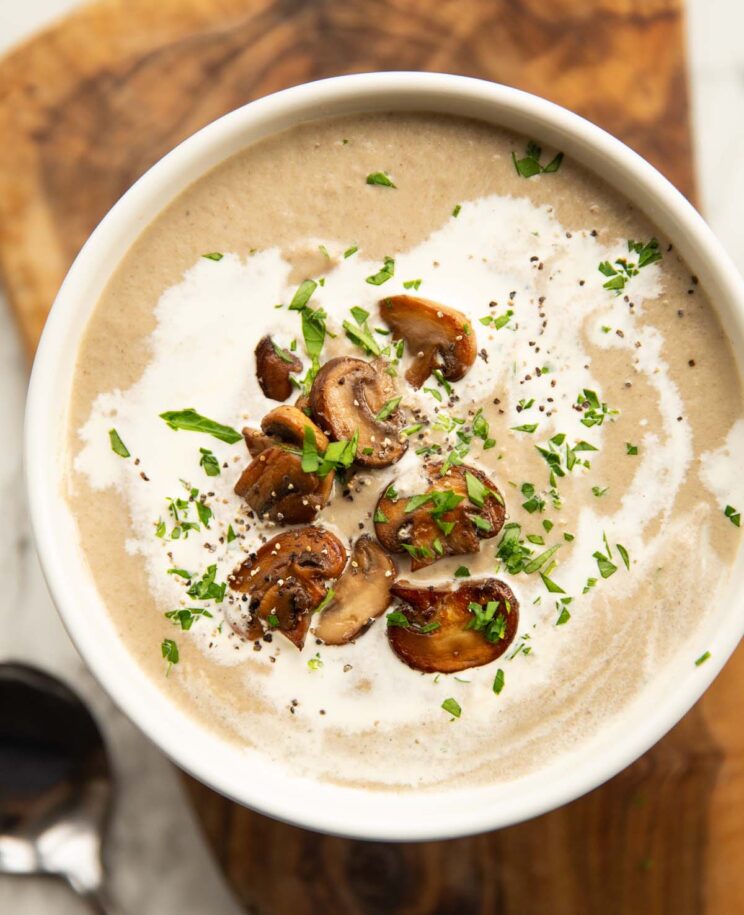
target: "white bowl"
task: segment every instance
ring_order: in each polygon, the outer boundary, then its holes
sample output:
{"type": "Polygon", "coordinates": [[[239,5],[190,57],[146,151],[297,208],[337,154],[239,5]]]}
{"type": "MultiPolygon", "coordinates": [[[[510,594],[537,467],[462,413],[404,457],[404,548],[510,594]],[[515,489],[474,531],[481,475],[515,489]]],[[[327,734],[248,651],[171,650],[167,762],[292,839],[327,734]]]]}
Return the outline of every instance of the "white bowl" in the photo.
{"type": "Polygon", "coordinates": [[[25,440],[27,487],[36,542],[49,587],[71,637],[96,677],[124,712],[179,766],[233,800],[275,817],[318,830],[369,839],[418,840],[458,836],[506,826],[553,809],[589,791],[627,766],[661,738],[698,700],[733,651],[742,635],[743,554],[739,552],[728,599],[711,614],[704,642],[713,657],[681,681],[657,683],[653,702],[632,705],[623,721],[604,727],[577,758],[564,758],[511,782],[451,791],[389,793],[323,784],[279,772],[269,761],[248,761],[239,748],[201,726],[176,705],[144,674],[120,642],[93,583],[78,545],[74,522],[62,491],[69,468],[64,456],[68,404],[78,343],[84,326],[114,268],[139,234],[177,194],[215,165],[264,136],[313,118],[374,111],[430,111],[478,118],[546,142],[598,174],[634,202],[670,237],[715,304],[741,364],[744,360],[744,287],[736,270],[698,213],[653,167],[613,137],[574,114],[544,100],[507,87],[458,76],[417,73],[385,73],[340,77],[296,87],[254,102],[219,119],[178,146],[151,169],[116,204],[89,238],[66,277],[47,322],[34,365],[27,406],[25,440]]]}

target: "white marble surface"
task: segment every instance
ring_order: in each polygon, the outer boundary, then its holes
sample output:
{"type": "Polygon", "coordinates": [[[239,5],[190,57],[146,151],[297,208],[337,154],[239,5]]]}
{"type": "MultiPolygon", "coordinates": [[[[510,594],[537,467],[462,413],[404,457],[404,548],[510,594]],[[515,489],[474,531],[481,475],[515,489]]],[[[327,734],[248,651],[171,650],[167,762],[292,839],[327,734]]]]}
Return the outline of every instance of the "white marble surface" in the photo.
{"type": "MultiPolygon", "coordinates": [[[[0,424],[6,442],[19,444],[0,448],[0,500],[5,521],[0,527],[0,566],[4,571],[4,593],[0,608],[0,658],[28,659],[66,678],[87,697],[106,730],[120,779],[120,796],[110,844],[113,886],[125,912],[135,915],[203,915],[231,915],[238,911],[224,886],[195,827],[173,767],[115,709],[86,672],[55,614],[31,546],[22,489],[20,443],[27,370],[6,303],[0,298],[0,424]]],[[[744,269],[744,231],[741,214],[744,209],[744,171],[739,166],[744,159],[744,46],[739,39],[744,29],[744,4],[739,0],[688,0],[690,53],[697,162],[704,213],[740,267],[744,269]]],[[[4,915],[72,915],[85,910],[64,886],[47,880],[0,878],[0,912],[4,915]]],[[[78,0],[0,0],[0,52],[71,8],[78,0]]]]}

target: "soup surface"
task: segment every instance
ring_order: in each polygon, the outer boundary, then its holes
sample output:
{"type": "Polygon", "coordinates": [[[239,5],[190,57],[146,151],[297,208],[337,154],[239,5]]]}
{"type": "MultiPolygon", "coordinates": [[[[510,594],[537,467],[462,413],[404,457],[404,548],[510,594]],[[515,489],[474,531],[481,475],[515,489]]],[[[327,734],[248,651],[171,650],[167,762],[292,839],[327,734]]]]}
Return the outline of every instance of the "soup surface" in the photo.
{"type": "Polygon", "coordinates": [[[624,714],[668,670],[695,678],[708,648],[702,636],[738,548],[742,482],[736,456],[744,449],[741,384],[728,340],[699,283],[641,212],[567,158],[484,124],[434,115],[394,114],[311,122],[253,145],[203,177],[164,210],[125,256],[96,307],[80,346],[70,412],[69,498],[92,574],[123,641],[160,688],[212,729],[294,771],[345,784],[418,788],[512,779],[572,749],[624,714]],[[254,352],[267,335],[275,369],[293,389],[285,405],[298,404],[330,438],[351,443],[325,452],[322,431],[272,443],[256,473],[270,474],[278,460],[298,461],[328,497],[315,519],[287,527],[272,484],[251,489],[254,506],[233,491],[252,458],[239,431],[254,428],[281,403],[267,396],[254,352]],[[336,536],[343,550],[335,571],[318,571],[299,611],[289,575],[259,607],[251,590],[258,549],[269,539],[307,523],[336,536]],[[372,366],[366,422],[379,424],[380,438],[354,440],[356,392],[346,436],[320,407],[314,374],[333,358],[363,360],[372,366]],[[462,588],[457,633],[469,650],[447,647],[447,620],[427,596],[387,595],[395,577],[412,587],[462,588]],[[359,592],[362,618],[345,644],[328,644],[314,635],[326,614],[340,608],[359,592]],[[363,534],[383,571],[358,572],[342,586],[339,571],[363,534]],[[394,568],[376,546],[394,512],[403,518],[393,538],[394,568]],[[467,522],[470,552],[454,553],[459,524],[467,522]],[[454,478],[462,483],[457,506],[439,503],[454,478]],[[391,312],[413,308],[412,327],[402,333],[391,312]]]}

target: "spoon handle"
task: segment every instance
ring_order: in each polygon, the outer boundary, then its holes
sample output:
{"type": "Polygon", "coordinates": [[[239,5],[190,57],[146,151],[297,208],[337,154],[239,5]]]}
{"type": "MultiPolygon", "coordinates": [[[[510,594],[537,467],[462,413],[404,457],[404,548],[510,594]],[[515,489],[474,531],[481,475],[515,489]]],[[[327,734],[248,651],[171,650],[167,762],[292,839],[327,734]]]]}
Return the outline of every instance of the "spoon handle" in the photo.
{"type": "Polygon", "coordinates": [[[119,908],[113,901],[106,888],[101,886],[84,893],[84,898],[88,903],[91,911],[97,915],[124,915],[119,908]]]}

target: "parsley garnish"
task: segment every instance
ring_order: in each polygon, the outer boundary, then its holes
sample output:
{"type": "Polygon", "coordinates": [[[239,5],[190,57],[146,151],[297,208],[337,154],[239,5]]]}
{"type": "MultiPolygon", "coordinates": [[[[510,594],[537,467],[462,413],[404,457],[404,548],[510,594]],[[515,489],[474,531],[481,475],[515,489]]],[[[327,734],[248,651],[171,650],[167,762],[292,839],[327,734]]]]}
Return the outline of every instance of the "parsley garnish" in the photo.
{"type": "Polygon", "coordinates": [[[380,422],[389,418],[397,409],[403,397],[399,396],[387,401],[375,416],[375,421],[380,422]]]}
{"type": "Polygon", "coordinates": [[[532,424],[525,424],[515,427],[511,427],[512,431],[516,431],[523,432],[531,434],[537,430],[539,424],[536,423],[532,424]]]}
{"type": "Polygon", "coordinates": [[[540,572],[540,576],[547,590],[552,593],[557,593],[566,594],[563,588],[551,579],[550,579],[546,573],[540,572]]]}
{"type": "Polygon", "coordinates": [[[505,675],[503,670],[499,668],[496,672],[492,687],[493,692],[497,695],[499,695],[503,689],[505,684],[505,675]]]}
{"type": "Polygon", "coordinates": [[[205,471],[206,475],[212,477],[220,475],[221,471],[219,462],[211,450],[203,448],[200,448],[200,452],[201,456],[199,464],[205,471]]]}
{"type": "Polygon", "coordinates": [[[166,677],[170,672],[171,667],[179,662],[179,652],[175,641],[168,639],[164,639],[161,644],[161,655],[168,663],[166,673],[166,677]]]}
{"type": "Polygon", "coordinates": [[[323,663],[318,653],[316,653],[316,656],[308,660],[307,665],[310,671],[315,671],[320,669],[323,667],[323,663]]]}
{"type": "Polygon", "coordinates": [[[600,551],[594,551],[593,556],[596,560],[601,577],[604,579],[608,578],[617,571],[617,566],[604,554],[600,551]]]}
{"type": "Polygon", "coordinates": [[[372,285],[379,286],[386,282],[394,276],[395,270],[395,260],[387,255],[384,259],[384,263],[382,268],[377,273],[367,277],[366,282],[372,285]]]}
{"type": "Polygon", "coordinates": [[[711,657],[710,651],[705,651],[700,657],[695,660],[695,666],[700,666],[711,657]]]}
{"type": "Polygon", "coordinates": [[[373,356],[380,356],[382,351],[379,345],[373,336],[366,322],[361,326],[356,326],[346,319],[342,325],[347,337],[367,353],[373,356]]]}
{"type": "Polygon", "coordinates": [[[498,494],[487,487],[469,471],[466,471],[465,476],[467,494],[470,501],[475,505],[481,509],[484,505],[486,500],[490,495],[503,505],[503,501],[498,494]]]}
{"type": "MultiPolygon", "coordinates": [[[[464,628],[482,632],[489,643],[496,643],[505,637],[506,627],[506,616],[502,613],[496,614],[500,603],[496,601],[488,601],[485,606],[475,602],[470,602],[468,608],[473,615],[464,628]]],[[[504,609],[507,615],[512,611],[507,600],[504,604],[504,609]]]]}
{"type": "Polygon", "coordinates": [[[346,259],[356,253],[359,249],[357,245],[353,245],[344,251],[343,256],[346,259]]]}
{"type": "Polygon", "coordinates": [[[741,518],[740,517],[740,512],[731,505],[727,505],[724,510],[725,517],[727,517],[735,526],[740,527],[741,518]]]}
{"type": "Polygon", "coordinates": [[[388,175],[383,172],[376,172],[368,175],[365,182],[369,185],[374,185],[392,188],[396,188],[396,186],[388,175]]]}
{"type": "Polygon", "coordinates": [[[500,316],[487,315],[479,319],[480,323],[485,326],[491,326],[493,329],[498,330],[506,326],[513,315],[513,310],[509,310],[500,316]]]}
{"type": "Polygon", "coordinates": [[[217,568],[214,564],[209,566],[200,580],[196,582],[188,589],[187,594],[192,597],[198,600],[214,600],[217,602],[223,602],[227,586],[225,582],[219,584],[215,581],[217,568]]]}
{"type": "Polygon", "coordinates": [[[234,530],[231,524],[228,527],[226,535],[226,540],[228,544],[232,542],[237,539],[237,535],[234,530]]]}
{"type": "Polygon", "coordinates": [[[458,217],[460,212],[462,208],[460,204],[457,204],[453,209],[451,214],[454,218],[458,217]]]}
{"type": "Polygon", "coordinates": [[[648,265],[661,260],[662,256],[657,238],[652,238],[645,243],[628,240],[627,244],[629,253],[634,253],[638,255],[637,262],[630,261],[625,257],[618,258],[612,263],[605,261],[601,262],[598,268],[599,272],[609,279],[603,284],[603,288],[614,291],[615,295],[619,295],[625,288],[630,279],[638,275],[641,269],[648,265]]]}
{"type": "Polygon", "coordinates": [[[558,626],[563,625],[569,621],[571,617],[571,614],[565,606],[561,608],[557,621],[555,625],[558,626]]]}
{"type": "Polygon", "coordinates": [[[351,440],[343,440],[331,442],[324,453],[318,451],[314,430],[309,426],[305,428],[304,433],[301,468],[306,473],[316,473],[321,479],[329,474],[332,470],[349,468],[355,459],[358,445],[359,433],[357,428],[351,440]]]}
{"type": "Polygon", "coordinates": [[[317,288],[317,282],[306,278],[300,285],[296,291],[289,305],[289,310],[303,311],[304,309],[317,288]]]}
{"type": "Polygon", "coordinates": [[[441,708],[447,712],[455,718],[459,718],[461,715],[461,708],[459,704],[455,699],[450,697],[444,700],[441,706],[441,708]]]}
{"type": "Polygon", "coordinates": [[[123,458],[130,458],[130,454],[115,428],[109,429],[109,436],[111,448],[116,454],[123,458]]]}
{"type": "Polygon", "coordinates": [[[210,435],[228,444],[232,444],[242,440],[242,435],[233,428],[216,422],[201,415],[193,407],[178,411],[167,411],[159,415],[171,429],[198,432],[210,435]]]}
{"type": "Polygon", "coordinates": [[[315,613],[320,613],[328,607],[335,597],[335,590],[330,587],[325,596],[312,612],[315,613]]]}
{"type": "Polygon", "coordinates": [[[202,255],[203,258],[208,259],[214,261],[219,261],[225,256],[219,252],[213,252],[207,253],[202,255]]]}
{"type": "Polygon", "coordinates": [[[201,617],[212,617],[212,614],[207,610],[203,608],[194,607],[192,608],[185,608],[169,611],[164,614],[165,617],[171,620],[174,624],[179,625],[182,630],[186,631],[190,630],[194,622],[201,617]]]}
{"type": "Polygon", "coordinates": [[[616,547],[621,557],[626,568],[629,570],[630,564],[629,556],[628,552],[624,546],[620,544],[616,544],[616,547]]]}
{"type": "Polygon", "coordinates": [[[638,447],[630,443],[626,443],[626,451],[627,455],[638,455],[638,447]]]}
{"type": "Polygon", "coordinates": [[[454,577],[459,578],[470,577],[471,573],[467,567],[463,566],[459,566],[454,573],[454,577]]]}
{"type": "Polygon", "coordinates": [[[584,412],[581,422],[584,426],[591,427],[597,425],[601,426],[606,418],[617,415],[619,411],[609,409],[606,403],[600,401],[596,393],[589,389],[584,389],[577,397],[577,405],[581,407],[584,412]]]}
{"type": "Polygon", "coordinates": [[[560,151],[547,165],[543,166],[539,162],[542,152],[541,147],[537,145],[534,141],[529,141],[526,148],[525,156],[519,160],[514,152],[512,152],[512,159],[516,170],[518,174],[525,178],[529,178],[538,174],[557,172],[563,160],[564,154],[560,151]]]}
{"type": "Polygon", "coordinates": [[[409,628],[411,624],[406,615],[403,612],[395,610],[387,614],[386,619],[388,627],[392,627],[409,628]]]}
{"type": "Polygon", "coordinates": [[[418,291],[422,283],[422,279],[413,279],[415,280],[404,281],[402,286],[406,289],[413,289],[416,291],[418,291]]]}

